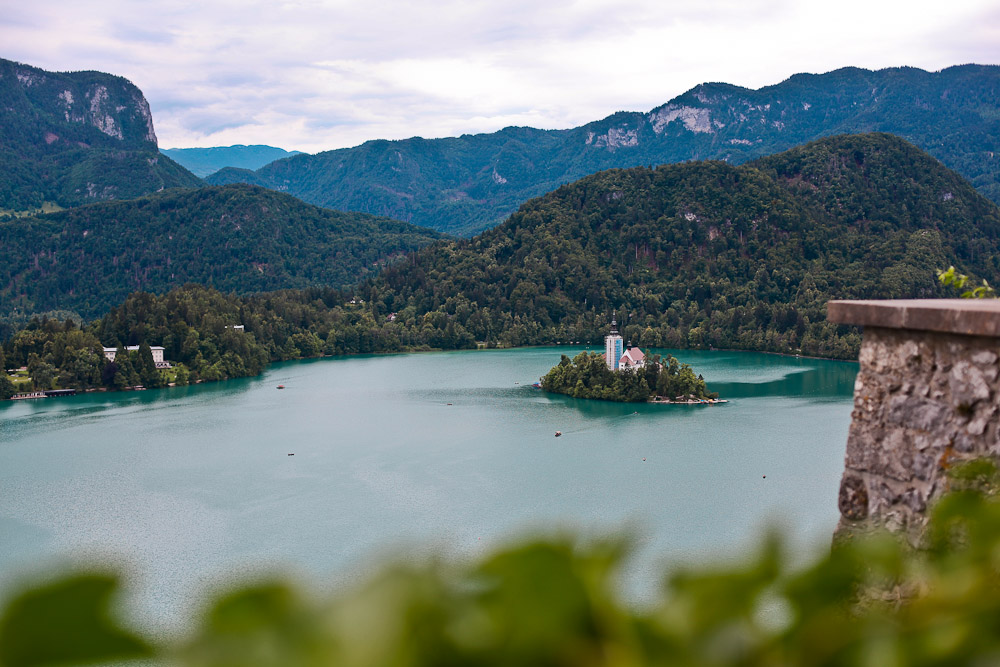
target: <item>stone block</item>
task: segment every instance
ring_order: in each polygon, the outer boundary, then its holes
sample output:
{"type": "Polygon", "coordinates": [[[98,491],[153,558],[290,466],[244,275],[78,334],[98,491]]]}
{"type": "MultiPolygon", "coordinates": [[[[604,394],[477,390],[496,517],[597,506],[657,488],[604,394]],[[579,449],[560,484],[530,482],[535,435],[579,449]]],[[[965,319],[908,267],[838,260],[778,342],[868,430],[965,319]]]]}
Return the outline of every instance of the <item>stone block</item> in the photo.
{"type": "Polygon", "coordinates": [[[990,399],[990,389],[982,370],[968,361],[963,360],[956,363],[949,374],[949,385],[953,403],[957,406],[965,408],[971,407],[980,401],[990,399]]]}
{"type": "Polygon", "coordinates": [[[940,402],[920,397],[913,397],[901,395],[890,398],[887,417],[888,422],[897,425],[927,431],[941,429],[953,412],[949,406],[940,402]]]}
{"type": "Polygon", "coordinates": [[[852,521],[858,521],[867,518],[869,497],[865,482],[860,476],[845,474],[841,483],[838,500],[838,504],[842,517],[852,521]]]}
{"type": "Polygon", "coordinates": [[[970,358],[973,363],[979,366],[995,366],[998,360],[998,355],[994,352],[990,350],[981,350],[973,354],[972,354],[970,358]]]}

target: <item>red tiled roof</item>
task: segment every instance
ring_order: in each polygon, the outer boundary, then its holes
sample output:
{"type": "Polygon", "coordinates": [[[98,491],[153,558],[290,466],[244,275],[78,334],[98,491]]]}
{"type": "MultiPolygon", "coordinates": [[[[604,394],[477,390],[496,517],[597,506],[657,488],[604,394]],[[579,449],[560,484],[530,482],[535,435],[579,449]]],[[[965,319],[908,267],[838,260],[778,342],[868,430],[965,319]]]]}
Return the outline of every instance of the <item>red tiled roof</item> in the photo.
{"type": "Polygon", "coordinates": [[[639,348],[633,347],[624,352],[619,361],[619,365],[630,366],[637,365],[644,361],[644,354],[639,348]]]}

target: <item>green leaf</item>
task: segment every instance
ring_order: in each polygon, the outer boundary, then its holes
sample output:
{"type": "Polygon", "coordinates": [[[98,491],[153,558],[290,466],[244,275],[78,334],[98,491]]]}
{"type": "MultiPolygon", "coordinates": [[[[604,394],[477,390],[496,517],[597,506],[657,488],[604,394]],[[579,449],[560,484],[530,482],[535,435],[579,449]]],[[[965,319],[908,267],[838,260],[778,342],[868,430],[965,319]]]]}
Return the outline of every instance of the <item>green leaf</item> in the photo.
{"type": "Polygon", "coordinates": [[[0,663],[5,667],[26,667],[40,665],[65,665],[129,660],[153,656],[154,650],[148,642],[117,625],[110,613],[110,600],[118,585],[117,576],[102,574],[81,574],[67,577],[52,583],[26,591],[9,602],[0,617],[0,663]]]}
{"type": "Polygon", "coordinates": [[[207,615],[201,631],[179,654],[182,663],[191,667],[205,666],[220,667],[283,667],[287,665],[333,665],[333,641],[326,631],[322,614],[311,606],[290,586],[281,582],[260,584],[228,593],[217,599],[207,615]]]}

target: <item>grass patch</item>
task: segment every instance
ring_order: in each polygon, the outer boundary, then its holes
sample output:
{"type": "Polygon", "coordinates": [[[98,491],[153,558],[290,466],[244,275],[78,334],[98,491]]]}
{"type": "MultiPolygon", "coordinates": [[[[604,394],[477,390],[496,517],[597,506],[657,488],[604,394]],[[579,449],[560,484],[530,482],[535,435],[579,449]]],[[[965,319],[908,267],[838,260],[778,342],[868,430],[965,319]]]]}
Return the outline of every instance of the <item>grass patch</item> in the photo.
{"type": "Polygon", "coordinates": [[[7,216],[15,218],[21,218],[34,216],[42,214],[58,212],[65,209],[54,202],[46,201],[38,208],[21,210],[5,209],[0,208],[0,216],[7,216]]]}

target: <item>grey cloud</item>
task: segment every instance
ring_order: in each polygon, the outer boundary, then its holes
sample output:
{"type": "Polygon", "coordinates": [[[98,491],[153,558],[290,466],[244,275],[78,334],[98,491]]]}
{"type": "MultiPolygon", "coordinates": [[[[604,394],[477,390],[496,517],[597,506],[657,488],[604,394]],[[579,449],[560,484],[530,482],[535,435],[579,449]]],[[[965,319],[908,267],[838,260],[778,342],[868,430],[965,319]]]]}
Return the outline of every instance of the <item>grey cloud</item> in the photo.
{"type": "Polygon", "coordinates": [[[970,63],[987,64],[1000,64],[1000,7],[992,7],[983,10],[970,21],[964,21],[959,24],[947,24],[928,37],[926,41],[928,48],[942,52],[953,59],[953,65],[970,63]]]}
{"type": "MultiPolygon", "coordinates": [[[[0,16],[0,40],[9,50],[3,55],[51,69],[99,69],[128,77],[148,95],[163,145],[230,143],[280,143],[311,151],[382,137],[431,136],[496,130],[506,125],[528,123],[542,127],[570,127],[621,109],[648,110],[704,80],[721,80],[747,86],[775,83],[798,71],[856,63],[871,66],[935,62],[996,61],[1000,11],[984,2],[973,26],[968,20],[970,0],[955,0],[955,25],[940,24],[927,34],[897,35],[885,30],[881,51],[871,51],[849,33],[864,22],[843,23],[835,41],[844,47],[833,54],[830,40],[809,41],[817,23],[808,3],[756,0],[705,0],[698,2],[635,0],[629,3],[595,0],[513,0],[504,4],[448,0],[431,5],[389,1],[247,0],[238,7],[199,0],[164,0],[158,3],[106,0],[100,13],[70,0],[52,0],[45,3],[21,4],[0,16]],[[758,36],[777,25],[787,32],[787,39],[762,41],[758,36]]],[[[827,7],[830,18],[853,10],[827,7]]]]}
{"type": "Polygon", "coordinates": [[[176,42],[176,36],[173,31],[165,29],[151,29],[128,23],[116,23],[109,27],[109,35],[120,42],[137,42],[145,44],[153,44],[163,46],[173,46],[176,42]]]}

